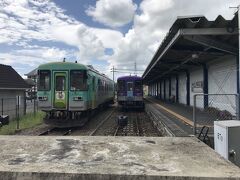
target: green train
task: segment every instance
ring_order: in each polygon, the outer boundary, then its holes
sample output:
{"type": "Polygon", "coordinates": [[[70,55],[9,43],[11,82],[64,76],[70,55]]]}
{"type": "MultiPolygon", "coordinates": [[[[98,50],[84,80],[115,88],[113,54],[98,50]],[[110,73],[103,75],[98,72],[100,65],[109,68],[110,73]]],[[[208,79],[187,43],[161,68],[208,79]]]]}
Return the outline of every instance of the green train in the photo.
{"type": "Polygon", "coordinates": [[[90,65],[87,66],[82,64],[69,62],[56,62],[43,64],[38,67],[38,88],[37,93],[38,101],[38,105],[41,110],[46,112],[46,116],[44,120],[46,124],[52,125],[56,127],[68,127],[81,126],[85,124],[85,123],[95,110],[102,106],[107,104],[114,103],[114,82],[105,75],[96,70],[90,65]]]}

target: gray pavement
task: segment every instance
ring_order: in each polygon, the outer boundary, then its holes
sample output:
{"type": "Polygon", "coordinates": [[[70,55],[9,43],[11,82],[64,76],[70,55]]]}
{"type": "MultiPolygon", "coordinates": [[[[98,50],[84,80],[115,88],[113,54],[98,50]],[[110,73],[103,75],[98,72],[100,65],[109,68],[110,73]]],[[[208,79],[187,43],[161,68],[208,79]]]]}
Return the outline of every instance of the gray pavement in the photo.
{"type": "MultiPolygon", "coordinates": [[[[164,107],[178,115],[182,116],[184,118],[182,119],[158,107],[155,107],[164,114],[172,121],[176,124],[187,133],[190,135],[194,134],[193,133],[193,108],[190,106],[188,106],[176,103],[165,102],[161,100],[151,97],[147,97],[146,99],[151,101],[152,102],[159,104],[159,105],[164,107]]],[[[201,111],[198,109],[196,109],[197,122],[197,132],[198,134],[203,126],[207,126],[210,127],[209,132],[209,134],[213,134],[213,122],[218,119],[210,112],[201,111]]]]}
{"type": "Polygon", "coordinates": [[[171,180],[182,179],[186,180],[217,179],[233,179],[240,180],[240,169],[222,158],[206,145],[195,138],[189,137],[103,137],[99,136],[91,137],[82,136],[78,137],[67,137],[53,136],[49,137],[15,136],[0,136],[0,140],[1,144],[0,149],[1,153],[0,160],[0,179],[85,179],[142,179],[147,180],[158,179],[171,180]]]}

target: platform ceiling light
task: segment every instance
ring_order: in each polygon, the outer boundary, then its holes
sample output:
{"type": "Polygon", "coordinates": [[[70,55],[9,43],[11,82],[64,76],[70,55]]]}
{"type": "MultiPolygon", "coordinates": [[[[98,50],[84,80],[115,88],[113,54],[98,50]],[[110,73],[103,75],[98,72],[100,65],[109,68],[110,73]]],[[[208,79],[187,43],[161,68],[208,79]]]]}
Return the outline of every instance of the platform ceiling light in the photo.
{"type": "Polygon", "coordinates": [[[232,26],[227,26],[226,28],[227,32],[232,33],[234,32],[235,28],[232,26]]]}
{"type": "Polygon", "coordinates": [[[199,57],[199,55],[197,54],[192,54],[192,59],[198,59],[199,57]]]}

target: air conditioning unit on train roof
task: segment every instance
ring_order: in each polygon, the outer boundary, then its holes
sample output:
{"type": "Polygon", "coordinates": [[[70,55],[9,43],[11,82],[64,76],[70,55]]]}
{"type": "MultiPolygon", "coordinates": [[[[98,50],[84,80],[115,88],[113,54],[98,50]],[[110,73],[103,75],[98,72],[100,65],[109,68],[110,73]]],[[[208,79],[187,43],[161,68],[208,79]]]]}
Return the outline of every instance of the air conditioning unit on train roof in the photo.
{"type": "Polygon", "coordinates": [[[88,65],[86,66],[93,70],[97,72],[99,72],[99,71],[95,69],[92,65],[88,65]]]}

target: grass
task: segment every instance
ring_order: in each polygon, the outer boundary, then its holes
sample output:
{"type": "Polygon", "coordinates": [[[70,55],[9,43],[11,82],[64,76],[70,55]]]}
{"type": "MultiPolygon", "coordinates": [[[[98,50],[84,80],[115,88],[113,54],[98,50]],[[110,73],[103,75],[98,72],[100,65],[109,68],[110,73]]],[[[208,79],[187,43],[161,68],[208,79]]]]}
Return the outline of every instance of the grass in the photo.
{"type": "MultiPolygon", "coordinates": [[[[32,128],[43,123],[43,118],[45,114],[44,112],[37,112],[35,116],[34,115],[33,113],[29,113],[21,117],[19,121],[19,129],[21,130],[25,129],[32,128]]],[[[15,130],[17,129],[17,121],[16,119],[9,121],[9,125],[7,125],[0,127],[0,135],[11,135],[15,134],[15,130]]]]}

